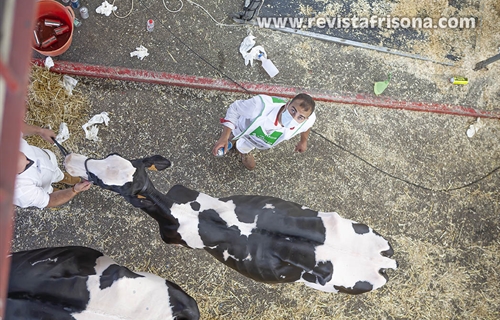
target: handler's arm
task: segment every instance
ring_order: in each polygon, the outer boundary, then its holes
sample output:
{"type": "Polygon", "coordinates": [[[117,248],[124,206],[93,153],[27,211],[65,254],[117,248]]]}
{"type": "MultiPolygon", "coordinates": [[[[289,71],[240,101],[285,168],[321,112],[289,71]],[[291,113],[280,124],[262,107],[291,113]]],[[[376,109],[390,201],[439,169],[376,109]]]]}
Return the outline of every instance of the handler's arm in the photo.
{"type": "Polygon", "coordinates": [[[311,128],[310,128],[306,131],[301,133],[300,136],[300,140],[298,144],[296,145],[295,150],[296,151],[301,153],[306,151],[307,149],[307,143],[311,128]]]}
{"type": "Polygon", "coordinates": [[[52,144],[53,144],[53,142],[52,138],[56,139],[56,135],[52,130],[43,128],[36,126],[31,125],[24,123],[22,127],[23,138],[24,137],[34,135],[38,135],[48,142],[52,144]]]}
{"type": "Polygon", "coordinates": [[[229,127],[232,131],[238,123],[238,119],[241,117],[249,119],[253,119],[259,115],[263,107],[260,96],[256,96],[252,98],[247,100],[238,100],[232,103],[229,107],[226,113],[226,117],[221,122],[223,125],[229,127]]]}
{"type": "Polygon", "coordinates": [[[252,98],[247,100],[238,100],[232,103],[227,110],[225,118],[221,118],[221,123],[224,127],[222,132],[219,138],[215,144],[212,150],[212,155],[217,155],[217,151],[222,147],[227,151],[228,142],[231,133],[235,128],[238,123],[238,119],[241,117],[251,119],[257,117],[260,113],[263,107],[262,103],[259,96],[256,96],[252,98]]]}
{"type": "Polygon", "coordinates": [[[216,143],[215,144],[212,150],[212,154],[216,156],[217,155],[217,151],[221,148],[223,148],[226,150],[227,150],[229,138],[232,131],[229,127],[225,126],[224,126],[220,137],[216,143]]]}
{"type": "Polygon", "coordinates": [[[77,194],[90,188],[91,184],[89,181],[84,181],[77,184],[71,188],[68,188],[63,190],[59,190],[54,192],[49,195],[49,202],[47,207],[56,207],[64,204],[74,198],[77,194]]]}

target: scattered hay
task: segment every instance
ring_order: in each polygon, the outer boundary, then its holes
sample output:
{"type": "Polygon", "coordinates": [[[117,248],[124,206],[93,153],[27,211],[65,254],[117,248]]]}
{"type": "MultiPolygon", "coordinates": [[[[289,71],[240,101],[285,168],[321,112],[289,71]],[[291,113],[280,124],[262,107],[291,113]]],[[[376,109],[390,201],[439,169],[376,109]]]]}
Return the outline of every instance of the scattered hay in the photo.
{"type": "MultiPolygon", "coordinates": [[[[152,272],[178,284],[197,301],[203,319],[236,319],[243,320],[266,319],[278,320],[283,319],[470,319],[499,319],[500,294],[495,285],[500,280],[496,270],[500,260],[497,244],[482,247],[458,248],[415,239],[400,234],[392,240],[399,265],[397,270],[389,272],[390,281],[382,288],[370,293],[354,296],[321,292],[297,283],[270,285],[256,282],[245,278],[216,261],[206,261],[192,250],[179,247],[172,256],[183,256],[182,262],[171,259],[168,267],[158,267],[147,262],[135,268],[138,271],[152,272]],[[202,274],[194,270],[203,270],[202,274]]],[[[210,260],[211,256],[201,254],[210,260]]]]}
{"type": "Polygon", "coordinates": [[[481,319],[498,319],[499,291],[493,290],[491,286],[499,281],[498,276],[495,270],[499,262],[498,246],[468,248],[464,249],[448,247],[410,238],[405,236],[398,236],[395,240],[400,267],[398,271],[394,272],[388,286],[383,290],[374,295],[367,295],[367,305],[370,305],[372,310],[378,309],[385,314],[395,318],[434,319],[472,318],[481,319]],[[479,278],[488,279],[488,284],[480,285],[479,278]]]}
{"type": "MultiPolygon", "coordinates": [[[[489,184],[481,184],[474,188],[458,191],[447,197],[421,195],[406,188],[395,190],[386,199],[387,216],[377,211],[361,212],[355,215],[357,220],[375,226],[385,235],[389,235],[399,266],[398,270],[389,271],[390,282],[379,290],[358,296],[325,293],[311,289],[302,284],[267,285],[247,279],[226,267],[204,251],[188,249],[164,244],[157,233],[156,224],[128,207],[114,194],[100,189],[79,198],[83,202],[61,208],[59,212],[19,210],[13,247],[25,249],[50,245],[74,244],[95,246],[110,255],[114,251],[120,258],[115,261],[137,271],[148,271],[176,283],[195,299],[205,320],[228,319],[246,320],[265,319],[307,320],[348,319],[500,319],[500,296],[498,271],[499,259],[498,221],[499,195],[489,184]],[[491,233],[491,241],[476,240],[480,233],[491,233]],[[461,222],[473,225],[483,224],[489,227],[471,226],[466,233],[461,222]],[[477,214],[462,212],[471,207],[477,214]],[[153,241],[146,240],[152,234],[156,235],[153,241]],[[410,229],[410,221],[416,225],[410,229]]],[[[189,143],[175,135],[167,152],[177,154],[184,163],[167,177],[158,175],[157,180],[186,181],[203,189],[218,188],[203,180],[204,171],[196,170],[186,159],[198,159],[198,151],[185,151],[189,143]]],[[[345,172],[353,184],[340,183],[331,197],[318,206],[331,207],[330,198],[339,197],[334,203],[345,203],[343,210],[350,212],[352,197],[363,197],[363,201],[376,201],[357,187],[355,180],[364,181],[365,173],[356,179],[353,168],[339,166],[337,170],[345,172]]],[[[215,98],[202,91],[154,86],[155,94],[162,94],[183,113],[189,100],[207,101],[215,98]],[[188,98],[175,100],[178,95],[188,98]]],[[[87,89],[94,101],[114,101],[113,97],[126,90],[133,90],[131,84],[120,84],[106,80],[92,80],[92,87],[87,89]],[[104,96],[97,96],[105,83],[111,83],[104,96]]],[[[410,128],[418,120],[429,119],[429,126],[441,123],[432,117],[412,116],[406,115],[400,117],[388,117],[385,121],[393,121],[403,128],[410,128]]],[[[360,118],[359,122],[367,126],[383,123],[383,115],[389,114],[365,110],[365,114],[374,113],[372,117],[360,118]]],[[[459,153],[464,143],[447,138],[447,144],[438,147],[442,152],[459,153]]],[[[472,145],[480,156],[493,139],[485,135],[483,145],[472,145]]],[[[130,138],[123,132],[118,132],[115,140],[130,148],[130,138]]],[[[219,175],[217,181],[230,182],[231,190],[240,190],[244,180],[221,180],[219,175]]],[[[364,143],[370,136],[357,129],[356,134],[345,134],[364,143]]],[[[141,152],[149,148],[163,146],[156,140],[131,152],[141,152]]],[[[418,151],[420,137],[409,135],[411,148],[418,151]]],[[[440,165],[429,160],[429,165],[425,172],[440,172],[440,165]]],[[[351,108],[339,106],[338,114],[342,115],[350,127],[353,123],[342,110],[351,108]]],[[[117,120],[121,128],[128,124],[131,113],[117,120]]],[[[146,85],[133,84],[139,88],[134,99],[140,99],[146,85]]],[[[327,150],[318,154],[314,161],[325,161],[327,150]]],[[[153,123],[143,131],[147,135],[158,128],[153,123]]],[[[312,181],[319,186],[333,186],[325,180],[312,181]]],[[[310,197],[324,197],[314,188],[310,197]]],[[[444,123],[450,127],[461,122],[448,120],[444,123]]],[[[226,95],[220,98],[228,103],[235,100],[226,95]]],[[[115,106],[109,111],[118,113],[122,106],[115,106]]],[[[260,187],[261,181],[256,179],[256,187],[252,193],[260,187]]],[[[299,192],[286,198],[305,196],[299,192]]],[[[492,136],[498,131],[496,125],[490,132],[492,136]]],[[[169,117],[159,114],[165,121],[170,121],[169,117]]],[[[379,184],[387,190],[392,185],[379,184]]],[[[421,149],[433,153],[434,148],[421,149]]],[[[370,154],[377,153],[377,149],[370,149],[370,154]]],[[[179,114],[180,119],[189,112],[179,114]]],[[[394,158],[396,164],[403,160],[394,158]]],[[[423,129],[428,120],[422,122],[423,129]]],[[[205,154],[205,148],[199,154],[205,154]]]]}
{"type": "MultiPolygon", "coordinates": [[[[33,65],[31,71],[26,104],[27,106],[25,121],[28,124],[51,129],[57,134],[61,123],[66,122],[70,133],[70,138],[64,142],[64,146],[69,150],[74,151],[78,151],[77,144],[84,140],[84,132],[81,126],[88,121],[89,100],[78,90],[78,86],[73,90],[72,95],[69,95],[62,83],[63,76],[49,71],[46,68],[33,65]]],[[[26,139],[30,144],[49,149],[53,147],[49,143],[37,136],[31,136],[26,139]]]]}

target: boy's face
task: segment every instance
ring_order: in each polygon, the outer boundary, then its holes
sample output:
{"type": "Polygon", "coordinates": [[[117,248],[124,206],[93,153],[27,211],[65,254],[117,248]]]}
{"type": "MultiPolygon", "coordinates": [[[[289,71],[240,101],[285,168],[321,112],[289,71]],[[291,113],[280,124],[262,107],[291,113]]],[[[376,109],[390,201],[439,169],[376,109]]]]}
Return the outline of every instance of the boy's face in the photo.
{"type": "Polygon", "coordinates": [[[298,99],[296,100],[288,103],[285,107],[295,120],[299,123],[301,123],[308,119],[308,117],[312,114],[311,110],[307,111],[305,111],[303,107],[299,106],[302,102],[303,101],[298,99]]]}

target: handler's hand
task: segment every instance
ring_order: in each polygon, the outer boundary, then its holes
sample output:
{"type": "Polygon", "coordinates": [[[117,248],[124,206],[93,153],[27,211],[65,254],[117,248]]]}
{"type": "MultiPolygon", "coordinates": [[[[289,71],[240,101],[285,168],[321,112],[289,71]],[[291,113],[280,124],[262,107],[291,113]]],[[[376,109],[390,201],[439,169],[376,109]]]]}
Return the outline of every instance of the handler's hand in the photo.
{"type": "Polygon", "coordinates": [[[223,147],[226,152],[227,152],[228,142],[228,140],[223,138],[220,138],[215,144],[212,150],[212,154],[215,156],[217,156],[217,153],[219,149],[223,147]]]}
{"type": "Polygon", "coordinates": [[[85,180],[83,181],[78,183],[74,186],[74,190],[78,193],[83,192],[81,191],[85,191],[89,189],[91,189],[90,188],[92,184],[90,181],[85,180]]]}
{"type": "Polygon", "coordinates": [[[295,146],[295,150],[294,151],[301,153],[305,152],[307,149],[307,142],[305,141],[299,141],[299,143],[295,146]]]}
{"type": "Polygon", "coordinates": [[[39,136],[51,144],[54,144],[54,141],[51,139],[54,138],[54,139],[56,138],[56,134],[51,130],[49,129],[41,128],[38,133],[39,136]]]}

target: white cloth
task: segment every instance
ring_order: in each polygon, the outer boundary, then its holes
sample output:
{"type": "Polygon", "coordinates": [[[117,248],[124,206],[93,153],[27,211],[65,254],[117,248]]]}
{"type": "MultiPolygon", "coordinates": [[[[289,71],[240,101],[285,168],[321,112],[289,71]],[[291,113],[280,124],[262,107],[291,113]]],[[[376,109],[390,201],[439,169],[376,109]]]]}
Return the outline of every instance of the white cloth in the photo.
{"type": "Polygon", "coordinates": [[[97,126],[93,125],[96,124],[104,123],[107,127],[110,119],[107,112],[101,112],[101,113],[93,116],[86,124],[82,125],[83,130],[85,131],[86,139],[92,140],[97,142],[101,140],[100,139],[97,135],[99,130],[97,126]]]}
{"type": "Polygon", "coordinates": [[[66,123],[64,122],[63,121],[60,125],[59,129],[58,134],[56,137],[56,141],[60,144],[69,139],[70,135],[68,127],[66,123]]]}
{"type": "Polygon", "coordinates": [[[72,96],[72,92],[73,90],[76,86],[78,82],[78,80],[67,75],[65,75],[63,76],[62,85],[70,96],[72,96]]]}
{"type": "Polygon", "coordinates": [[[20,147],[20,151],[24,153],[26,157],[35,162],[27,170],[17,175],[14,194],[14,204],[22,208],[31,207],[45,208],[48,205],[50,198],[49,194],[53,191],[51,184],[60,181],[64,178],[64,174],[59,168],[57,164],[57,160],[53,152],[30,145],[23,139],[21,139],[20,147]]]}
{"type": "Polygon", "coordinates": [[[468,138],[472,138],[480,129],[486,126],[487,125],[483,122],[482,122],[480,118],[477,118],[477,119],[476,123],[470,125],[470,126],[466,133],[468,137],[468,138]]]}
{"type": "Polygon", "coordinates": [[[135,49],[137,50],[130,53],[130,55],[131,57],[136,56],[141,60],[145,59],[143,58],[149,55],[148,50],[148,49],[141,45],[135,49]]]}
{"type": "Polygon", "coordinates": [[[280,109],[286,102],[284,99],[262,95],[257,95],[250,99],[246,100],[237,100],[230,105],[226,113],[226,117],[221,120],[222,124],[232,130],[233,135],[237,138],[236,147],[241,153],[246,154],[255,148],[263,150],[273,147],[283,141],[288,140],[298,134],[306,131],[312,127],[316,119],[314,111],[305,122],[301,123],[299,127],[288,129],[281,126],[276,120],[280,109]],[[273,135],[278,136],[272,145],[266,145],[261,143],[254,135],[256,129],[269,136],[273,135]]]}
{"type": "Polygon", "coordinates": [[[47,57],[46,58],[44,64],[47,69],[49,70],[51,70],[49,69],[55,65],[52,58],[49,56],[47,57]]]}
{"type": "Polygon", "coordinates": [[[102,2],[101,6],[97,7],[96,9],[96,13],[102,14],[108,16],[113,12],[111,11],[116,11],[118,7],[114,6],[106,1],[105,1],[103,2],[102,2]]]}
{"type": "Polygon", "coordinates": [[[266,58],[267,58],[267,54],[265,50],[262,46],[255,46],[254,48],[255,42],[254,38],[257,38],[250,33],[247,37],[246,36],[240,45],[239,51],[245,60],[245,64],[246,66],[250,63],[252,67],[253,65],[253,60],[259,60],[261,54],[262,55],[266,58]]]}

